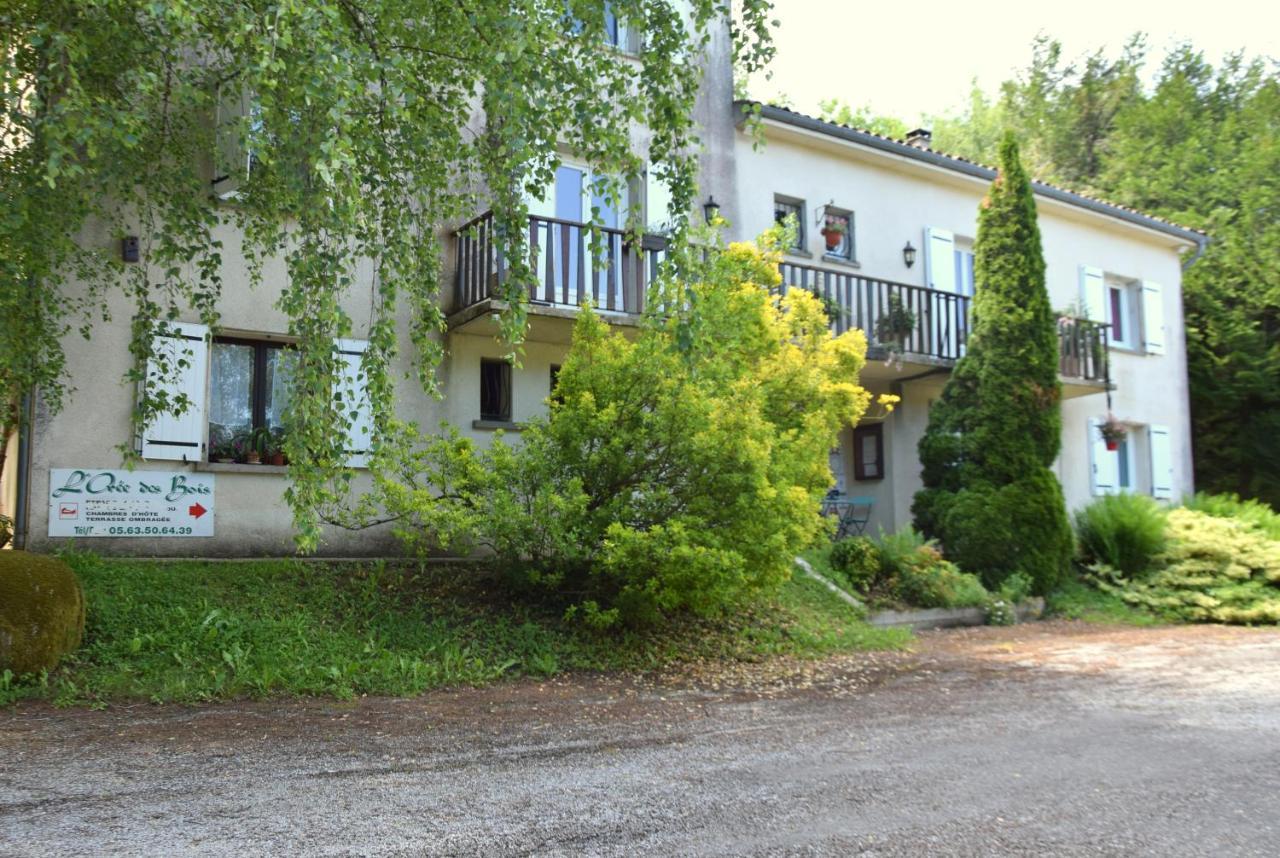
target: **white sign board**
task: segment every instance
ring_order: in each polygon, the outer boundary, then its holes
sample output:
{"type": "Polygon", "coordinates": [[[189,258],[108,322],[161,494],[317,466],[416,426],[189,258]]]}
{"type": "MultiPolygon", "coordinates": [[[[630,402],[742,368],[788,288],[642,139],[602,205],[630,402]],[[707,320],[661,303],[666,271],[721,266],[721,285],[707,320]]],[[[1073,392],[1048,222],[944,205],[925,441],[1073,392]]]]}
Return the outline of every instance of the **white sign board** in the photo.
{"type": "Polygon", "coordinates": [[[50,476],[48,535],[52,537],[212,537],[214,533],[214,475],[179,472],[85,469],[51,469],[50,476]]]}

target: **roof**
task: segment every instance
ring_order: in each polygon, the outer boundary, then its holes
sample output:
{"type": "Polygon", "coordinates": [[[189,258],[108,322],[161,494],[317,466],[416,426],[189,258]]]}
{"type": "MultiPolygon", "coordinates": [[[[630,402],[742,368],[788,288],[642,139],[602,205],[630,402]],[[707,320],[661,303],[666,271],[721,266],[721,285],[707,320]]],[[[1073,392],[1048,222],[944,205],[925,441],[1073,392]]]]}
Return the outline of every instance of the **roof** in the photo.
{"type": "MultiPolygon", "coordinates": [[[[760,116],[766,119],[904,157],[989,181],[996,177],[998,169],[964,158],[910,145],[904,141],[845,125],[826,121],[785,108],[772,105],[761,105],[760,116]]],[[[1178,224],[1145,212],[1045,182],[1033,181],[1032,186],[1036,194],[1176,237],[1197,244],[1203,244],[1207,237],[1205,232],[1178,224]]],[[[756,102],[737,101],[734,108],[756,102]]]]}

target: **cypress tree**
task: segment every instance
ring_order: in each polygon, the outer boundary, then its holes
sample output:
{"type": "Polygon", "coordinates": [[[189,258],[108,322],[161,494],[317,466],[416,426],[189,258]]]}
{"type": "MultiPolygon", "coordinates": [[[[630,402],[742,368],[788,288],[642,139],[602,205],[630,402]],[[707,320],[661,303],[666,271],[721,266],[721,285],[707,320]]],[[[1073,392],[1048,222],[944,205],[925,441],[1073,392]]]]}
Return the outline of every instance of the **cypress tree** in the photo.
{"type": "Polygon", "coordinates": [[[994,587],[1018,570],[1032,577],[1038,592],[1046,592],[1059,580],[1069,564],[1073,543],[1060,485],[1050,468],[1061,447],[1060,383],[1058,377],[1058,345],[1054,318],[1045,284],[1045,268],[1033,194],[1011,132],[1001,141],[998,174],[981,204],[975,252],[975,289],[972,330],[966,351],[930,412],[928,427],[919,444],[924,486],[912,504],[917,527],[940,541],[949,558],[994,587]]]}

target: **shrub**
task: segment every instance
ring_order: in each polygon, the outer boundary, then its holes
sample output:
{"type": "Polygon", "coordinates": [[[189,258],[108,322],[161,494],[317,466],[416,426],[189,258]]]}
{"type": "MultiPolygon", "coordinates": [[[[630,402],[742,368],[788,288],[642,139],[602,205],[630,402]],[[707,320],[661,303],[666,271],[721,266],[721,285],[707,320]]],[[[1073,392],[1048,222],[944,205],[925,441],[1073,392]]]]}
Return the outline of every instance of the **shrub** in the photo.
{"type": "Polygon", "coordinates": [[[976,576],[963,572],[953,563],[945,559],[934,541],[927,539],[910,525],[890,534],[881,534],[878,546],[880,562],[879,574],[873,587],[878,594],[890,600],[921,608],[964,607],[982,605],[989,595],[976,576]]]}
{"type": "Polygon", "coordinates": [[[395,471],[421,474],[413,488],[388,487],[388,507],[402,518],[401,531],[421,548],[486,546],[511,581],[523,590],[568,603],[570,613],[596,626],[649,623],[686,610],[707,617],[751,599],[774,594],[791,575],[794,556],[825,532],[819,506],[832,481],[827,463],[831,440],[841,427],[857,422],[871,398],[856,382],[865,359],[866,337],[856,329],[833,338],[819,302],[802,289],[777,298],[779,255],[738,243],[710,257],[697,282],[684,286],[671,314],[649,318],[633,340],[617,332],[588,308],[580,313],[547,418],[528,422],[516,447],[497,439],[487,452],[456,436],[395,471]]]}
{"type": "Polygon", "coordinates": [[[74,573],[65,563],[54,557],[26,552],[0,550],[0,674],[6,670],[18,675],[33,673],[53,668],[62,656],[78,647],[84,631],[85,607],[82,589],[74,573]]]}
{"type": "Polygon", "coordinates": [[[1280,516],[1267,504],[1254,499],[1242,500],[1237,494],[1211,494],[1200,492],[1183,502],[1186,508],[1220,518],[1229,518],[1239,521],[1264,533],[1273,540],[1280,540],[1280,516]]]}
{"type": "Polygon", "coordinates": [[[929,536],[938,538],[949,558],[979,575],[990,588],[1019,570],[1031,576],[1038,591],[1047,593],[1068,569],[1071,553],[1071,534],[1060,487],[1050,468],[1061,448],[1061,424],[1056,323],[1045,286],[1045,269],[1033,194],[1011,135],[1000,146],[1000,171],[979,209],[975,264],[976,290],[973,309],[973,327],[965,355],[960,359],[930,413],[928,427],[919,445],[923,484],[912,505],[916,523],[929,536]]]}
{"type": "Polygon", "coordinates": [[[903,559],[893,579],[895,596],[902,601],[921,608],[977,607],[985,604],[990,596],[977,576],[963,572],[953,563],[944,559],[939,551],[932,545],[925,545],[903,559]]]}
{"type": "Polygon", "coordinates": [[[1140,576],[1150,568],[1153,560],[1165,547],[1166,512],[1152,499],[1143,495],[1118,494],[1101,497],[1075,513],[1075,523],[1080,553],[1085,562],[1106,564],[1129,578],[1140,576]]]}
{"type": "Polygon", "coordinates": [[[1106,565],[1095,565],[1092,569],[1095,583],[1105,592],[1118,595],[1128,604],[1145,608],[1172,619],[1237,623],[1280,623],[1280,542],[1270,539],[1248,524],[1233,519],[1221,518],[1186,509],[1173,509],[1167,514],[1167,549],[1155,558],[1154,571],[1142,579],[1133,579],[1106,565]]]}
{"type": "Polygon", "coordinates": [[[874,541],[865,535],[840,540],[833,544],[830,551],[831,566],[845,576],[851,586],[866,593],[874,584],[881,571],[881,554],[874,541]]]}

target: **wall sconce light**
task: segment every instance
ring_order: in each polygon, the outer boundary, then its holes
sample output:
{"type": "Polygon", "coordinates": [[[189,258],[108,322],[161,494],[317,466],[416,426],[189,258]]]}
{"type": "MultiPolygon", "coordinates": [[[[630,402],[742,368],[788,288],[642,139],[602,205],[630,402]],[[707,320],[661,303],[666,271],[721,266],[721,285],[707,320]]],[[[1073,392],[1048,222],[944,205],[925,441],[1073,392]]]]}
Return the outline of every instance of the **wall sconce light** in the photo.
{"type": "Polygon", "coordinates": [[[136,236],[126,236],[121,239],[121,257],[123,262],[130,263],[135,263],[139,261],[140,257],[139,238],[136,236]]]}
{"type": "Polygon", "coordinates": [[[916,257],[917,249],[908,241],[902,250],[904,262],[907,268],[910,269],[914,264],[916,257]]]}
{"type": "Polygon", "coordinates": [[[719,215],[720,209],[720,205],[715,201],[713,196],[709,196],[708,200],[703,204],[705,222],[709,224],[713,222],[719,215]]]}

